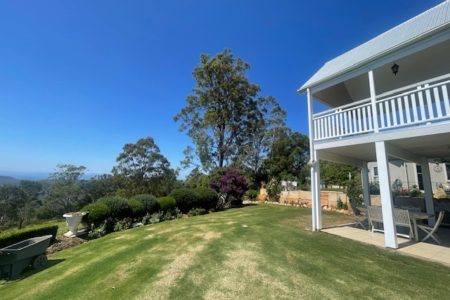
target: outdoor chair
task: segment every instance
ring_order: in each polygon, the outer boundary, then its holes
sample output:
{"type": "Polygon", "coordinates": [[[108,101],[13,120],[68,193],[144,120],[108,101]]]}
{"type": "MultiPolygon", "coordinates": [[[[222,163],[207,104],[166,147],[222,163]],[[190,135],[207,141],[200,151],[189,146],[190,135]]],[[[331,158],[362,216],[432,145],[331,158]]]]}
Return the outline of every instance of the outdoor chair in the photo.
{"type": "Polygon", "coordinates": [[[425,225],[418,225],[418,228],[425,232],[427,234],[426,235],[422,240],[422,242],[426,240],[431,237],[434,241],[440,245],[441,243],[440,239],[439,239],[435,233],[437,232],[440,225],[441,224],[445,214],[444,211],[440,211],[440,212],[436,221],[435,225],[432,227],[425,225]]]}
{"type": "Polygon", "coordinates": [[[381,207],[377,206],[370,206],[367,208],[369,223],[370,228],[373,233],[375,231],[384,232],[383,227],[383,220],[381,207]]]}
{"type": "Polygon", "coordinates": [[[394,208],[393,210],[394,218],[394,222],[397,227],[405,228],[409,231],[408,232],[407,234],[397,232],[397,235],[409,238],[411,240],[413,237],[413,232],[414,232],[412,227],[410,218],[409,211],[405,209],[400,209],[394,208]]]}
{"type": "Polygon", "coordinates": [[[365,230],[366,230],[366,226],[363,224],[367,223],[366,224],[368,223],[367,208],[361,206],[357,206],[351,203],[350,202],[353,213],[354,213],[356,226],[360,226],[365,230]]]}

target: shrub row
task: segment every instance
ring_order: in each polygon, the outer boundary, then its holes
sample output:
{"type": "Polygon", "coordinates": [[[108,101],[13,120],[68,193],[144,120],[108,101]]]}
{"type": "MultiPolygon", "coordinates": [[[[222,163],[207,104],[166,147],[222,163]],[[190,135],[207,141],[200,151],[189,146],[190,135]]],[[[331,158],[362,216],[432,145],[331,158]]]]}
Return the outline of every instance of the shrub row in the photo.
{"type": "MultiPolygon", "coordinates": [[[[126,218],[133,220],[140,220],[145,216],[149,216],[160,212],[164,215],[164,219],[168,219],[170,216],[178,214],[174,211],[178,208],[183,213],[187,213],[194,208],[200,208],[206,211],[216,208],[218,197],[216,192],[209,188],[203,188],[193,189],[181,188],[173,191],[169,196],[157,198],[152,195],[144,194],[135,196],[129,199],[118,197],[106,197],[98,199],[96,202],[85,206],[82,210],[88,212],[84,220],[85,223],[92,224],[96,227],[101,226],[106,220],[113,224],[126,218]]],[[[126,224],[122,224],[121,227],[126,227],[126,224]]]]}
{"type": "Polygon", "coordinates": [[[175,199],[176,205],[183,213],[188,213],[191,209],[196,208],[202,208],[206,210],[214,209],[216,207],[218,199],[218,195],[213,189],[207,188],[187,189],[189,188],[179,188],[181,189],[176,189],[169,195],[175,199]]]}
{"type": "Polygon", "coordinates": [[[27,239],[47,235],[52,235],[52,240],[51,242],[55,241],[58,229],[58,225],[35,225],[37,226],[32,226],[17,230],[13,230],[5,232],[0,235],[0,249],[5,247],[19,242],[27,239]]]}
{"type": "Polygon", "coordinates": [[[170,197],[165,197],[158,199],[152,195],[145,194],[141,194],[128,199],[120,197],[106,197],[98,199],[96,202],[86,206],[81,210],[88,212],[83,222],[97,226],[103,223],[106,219],[110,219],[116,221],[126,218],[138,219],[141,218],[147,214],[152,214],[161,210],[166,211],[171,208],[175,208],[176,204],[174,199],[170,197]]]}

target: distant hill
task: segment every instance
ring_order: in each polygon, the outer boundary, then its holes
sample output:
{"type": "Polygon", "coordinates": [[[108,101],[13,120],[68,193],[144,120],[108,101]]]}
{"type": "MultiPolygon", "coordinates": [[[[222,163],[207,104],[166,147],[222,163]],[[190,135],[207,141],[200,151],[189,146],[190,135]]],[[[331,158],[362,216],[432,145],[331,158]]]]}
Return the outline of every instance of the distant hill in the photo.
{"type": "Polygon", "coordinates": [[[1,176],[0,174],[0,185],[8,184],[12,184],[15,185],[20,183],[20,180],[10,176],[1,176]]]}

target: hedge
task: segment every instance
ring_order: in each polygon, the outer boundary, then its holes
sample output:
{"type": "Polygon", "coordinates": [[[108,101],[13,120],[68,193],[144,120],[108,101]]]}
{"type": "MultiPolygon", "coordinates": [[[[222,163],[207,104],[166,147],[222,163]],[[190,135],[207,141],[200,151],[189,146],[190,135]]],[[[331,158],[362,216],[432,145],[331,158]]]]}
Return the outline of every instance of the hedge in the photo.
{"type": "Polygon", "coordinates": [[[171,192],[170,196],[174,198],[176,202],[176,206],[184,213],[188,212],[193,208],[198,206],[198,194],[191,189],[185,188],[179,188],[181,189],[176,189],[171,192]]]}
{"type": "Polygon", "coordinates": [[[156,197],[152,195],[148,194],[140,194],[132,197],[131,199],[135,199],[139,201],[144,205],[146,212],[150,214],[150,215],[159,211],[160,210],[160,206],[158,201],[156,197]]]}
{"type": "Polygon", "coordinates": [[[165,212],[171,209],[175,209],[176,207],[176,202],[174,198],[169,196],[165,196],[167,197],[162,197],[158,198],[158,202],[160,206],[161,210],[165,212]]]}
{"type": "Polygon", "coordinates": [[[218,195],[216,191],[210,188],[200,187],[194,190],[198,197],[197,207],[202,208],[206,210],[208,210],[216,208],[218,200],[218,195]]]}
{"type": "Polygon", "coordinates": [[[95,202],[86,206],[81,210],[89,213],[83,218],[83,222],[87,223],[88,224],[92,224],[92,223],[97,226],[99,225],[105,220],[109,217],[111,212],[109,207],[104,203],[95,202]]]}
{"type": "Polygon", "coordinates": [[[132,215],[132,217],[143,217],[146,213],[146,209],[143,203],[140,201],[134,198],[132,198],[128,200],[128,205],[131,211],[132,215]]]}
{"type": "Polygon", "coordinates": [[[120,197],[117,196],[113,197],[105,197],[98,199],[96,203],[103,203],[107,205],[110,210],[110,216],[115,219],[123,219],[123,218],[131,216],[132,213],[128,203],[127,199],[120,197]]]}
{"type": "Polygon", "coordinates": [[[32,226],[17,230],[13,230],[5,232],[0,234],[0,249],[8,246],[22,241],[31,238],[48,235],[52,235],[52,239],[51,242],[55,241],[58,229],[58,225],[35,225],[37,226],[32,226]]]}

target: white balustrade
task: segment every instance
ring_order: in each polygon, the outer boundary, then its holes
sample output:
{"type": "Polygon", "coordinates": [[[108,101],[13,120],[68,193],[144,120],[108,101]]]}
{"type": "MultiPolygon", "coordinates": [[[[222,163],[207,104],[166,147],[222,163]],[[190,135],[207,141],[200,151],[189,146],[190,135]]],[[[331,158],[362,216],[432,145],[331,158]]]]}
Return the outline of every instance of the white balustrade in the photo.
{"type": "MultiPolygon", "coordinates": [[[[411,86],[381,95],[377,96],[376,107],[376,112],[378,116],[378,127],[380,131],[441,121],[446,119],[450,119],[450,98],[449,91],[450,79],[450,74],[424,82],[415,86],[411,86]]],[[[361,101],[355,102],[320,113],[313,115],[314,140],[316,141],[332,139],[369,133],[374,131],[374,118],[372,109],[370,99],[366,99],[361,101]]]]}

